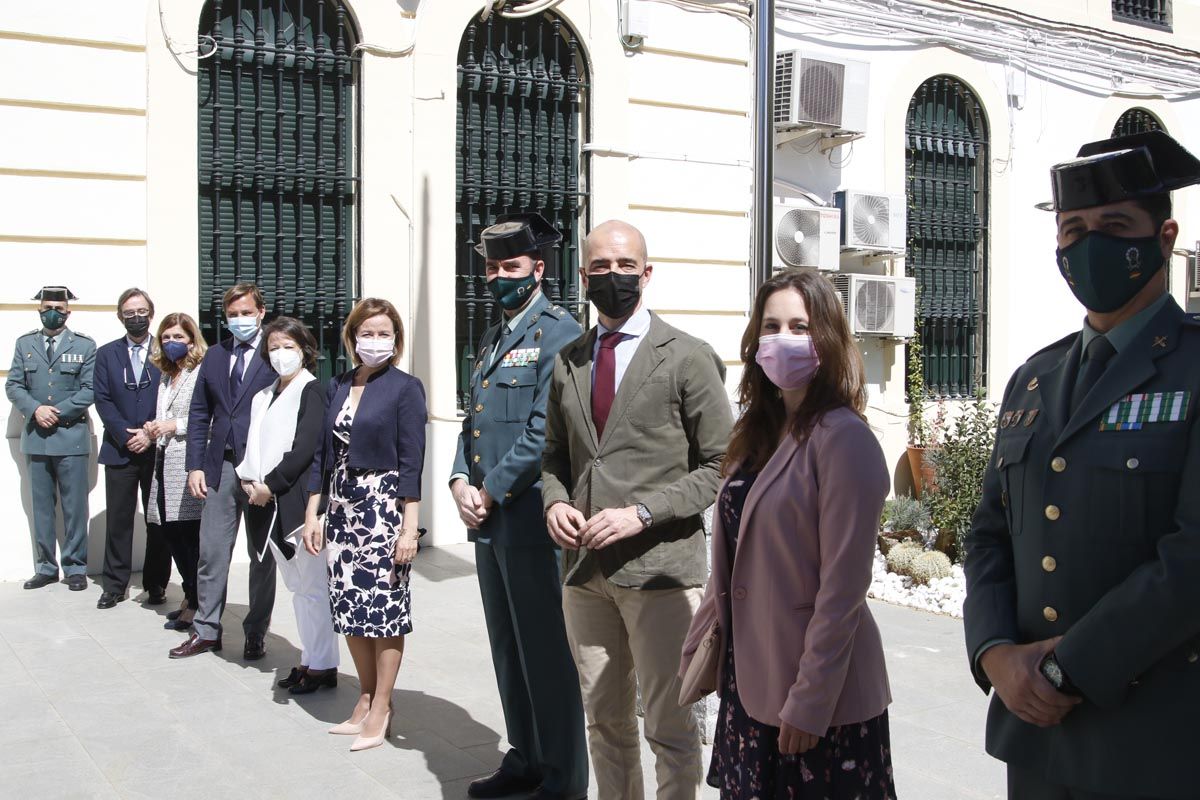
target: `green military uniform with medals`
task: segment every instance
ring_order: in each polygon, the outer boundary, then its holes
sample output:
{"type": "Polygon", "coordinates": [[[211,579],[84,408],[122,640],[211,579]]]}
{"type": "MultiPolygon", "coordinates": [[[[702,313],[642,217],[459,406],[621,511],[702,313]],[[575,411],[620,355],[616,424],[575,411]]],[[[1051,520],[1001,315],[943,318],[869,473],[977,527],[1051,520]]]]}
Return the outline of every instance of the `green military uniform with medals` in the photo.
{"type": "MultiPolygon", "coordinates": [[[[1009,763],[1009,796],[1032,800],[1047,798],[1194,798],[1200,795],[1200,765],[1195,728],[1200,701],[1200,315],[1187,314],[1166,294],[1103,335],[1087,326],[1038,352],[1015,373],[1005,390],[993,456],[985,474],[982,500],[967,538],[965,623],[968,653],[976,679],[986,692],[991,685],[979,662],[989,646],[1063,638],[1039,668],[1052,687],[1083,698],[1057,725],[1043,728],[1022,721],[993,695],[987,726],[987,752],[1009,763]]],[[[1118,138],[1084,147],[1082,160],[1055,167],[1055,210],[1063,213],[1161,193],[1200,181],[1200,163],[1163,135],[1118,138]]],[[[1102,288],[1106,281],[1147,283],[1158,271],[1145,258],[1163,262],[1157,239],[1123,241],[1094,230],[1059,252],[1059,268],[1079,300],[1102,314],[1123,307],[1103,298],[1131,296],[1135,285],[1115,294],[1102,288]]]]}
{"type": "MultiPolygon", "coordinates": [[[[488,797],[508,779],[514,789],[540,786],[552,796],[579,797],[586,795],[588,772],[585,724],[577,673],[569,647],[562,610],[558,552],[545,527],[541,494],[541,463],[549,385],[557,352],[582,332],[571,314],[550,302],[531,276],[525,279],[492,278],[488,287],[501,305],[516,312],[485,330],[472,372],[469,405],[458,442],[451,484],[459,477],[488,492],[495,504],[480,529],[469,533],[476,546],[476,566],[510,749],[501,763],[498,780],[472,788],[471,796],[488,797]]],[[[477,251],[491,261],[527,255],[539,260],[542,250],[558,242],[562,236],[537,214],[502,215],[494,226],[483,230],[477,251]]]]}
{"type": "MultiPolygon", "coordinates": [[[[91,338],[65,327],[65,316],[54,334],[49,355],[46,329],[34,330],[18,338],[5,387],[8,399],[25,420],[20,443],[31,485],[35,576],[57,577],[60,565],[56,555],[56,496],[61,498],[64,522],[64,540],[61,550],[61,569],[69,578],[87,575],[88,483],[88,461],[92,445],[88,411],[93,402],[93,373],[97,346],[91,338]],[[58,423],[48,428],[39,427],[34,416],[38,406],[49,405],[59,409],[58,423]]],[[[76,298],[64,287],[45,287],[32,299],[65,302],[76,298]]],[[[72,588],[82,588],[87,584],[73,582],[72,588]]]]}

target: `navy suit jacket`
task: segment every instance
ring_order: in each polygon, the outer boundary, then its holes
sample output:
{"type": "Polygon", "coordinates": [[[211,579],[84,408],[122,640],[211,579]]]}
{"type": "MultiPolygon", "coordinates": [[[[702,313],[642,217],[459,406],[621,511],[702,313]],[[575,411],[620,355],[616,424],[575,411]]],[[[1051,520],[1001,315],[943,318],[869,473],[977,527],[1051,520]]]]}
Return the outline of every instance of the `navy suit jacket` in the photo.
{"type": "Polygon", "coordinates": [[[190,472],[197,469],[203,469],[208,488],[215,489],[219,485],[225,448],[230,447],[234,450],[234,464],[239,463],[244,457],[251,415],[252,400],[255,394],[275,381],[278,376],[262,356],[267,341],[263,337],[258,348],[246,356],[249,360],[236,396],[230,397],[229,384],[231,362],[236,342],[231,336],[207,351],[198,371],[189,413],[187,440],[186,469],[190,472]]]}
{"type": "MultiPolygon", "coordinates": [[[[428,414],[423,384],[417,378],[394,367],[389,367],[372,375],[366,383],[353,420],[350,441],[349,468],[357,469],[395,471],[399,473],[399,497],[420,499],[428,414]]],[[[331,380],[327,390],[327,399],[321,447],[314,461],[308,488],[313,493],[326,493],[334,466],[333,429],[351,388],[355,370],[351,370],[331,380]]]]}
{"type": "MultiPolygon", "coordinates": [[[[100,464],[116,466],[128,464],[133,454],[124,446],[129,438],[128,428],[141,428],[144,423],[156,417],[158,394],[161,374],[159,369],[150,363],[148,350],[141,381],[135,380],[134,370],[129,357],[127,337],[123,336],[119,339],[105,344],[97,350],[93,383],[96,408],[104,427],[98,460],[100,464]]],[[[153,340],[148,337],[143,344],[148,348],[153,340]]]]}

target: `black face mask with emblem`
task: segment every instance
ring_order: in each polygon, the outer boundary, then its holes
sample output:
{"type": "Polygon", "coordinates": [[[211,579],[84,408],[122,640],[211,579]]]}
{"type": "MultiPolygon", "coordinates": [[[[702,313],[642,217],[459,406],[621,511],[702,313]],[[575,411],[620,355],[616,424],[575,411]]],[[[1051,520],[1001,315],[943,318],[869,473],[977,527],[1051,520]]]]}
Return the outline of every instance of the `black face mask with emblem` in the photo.
{"type": "Polygon", "coordinates": [[[1085,308],[1098,313],[1108,313],[1123,307],[1157,274],[1165,262],[1159,238],[1155,236],[1131,238],[1118,237],[1093,230],[1068,247],[1057,249],[1057,263],[1073,294],[1085,308]]]}
{"type": "Polygon", "coordinates": [[[64,312],[54,308],[46,308],[39,311],[40,320],[45,330],[55,331],[61,329],[65,324],[67,316],[64,312]]]}

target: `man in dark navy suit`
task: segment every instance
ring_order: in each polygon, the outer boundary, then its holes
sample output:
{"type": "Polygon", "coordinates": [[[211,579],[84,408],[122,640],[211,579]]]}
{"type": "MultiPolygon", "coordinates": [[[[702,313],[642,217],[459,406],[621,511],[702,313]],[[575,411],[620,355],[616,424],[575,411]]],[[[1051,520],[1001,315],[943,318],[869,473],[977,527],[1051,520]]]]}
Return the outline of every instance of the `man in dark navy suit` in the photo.
{"type": "MultiPolygon", "coordinates": [[[[278,378],[260,352],[266,347],[260,330],[265,313],[264,296],[255,284],[242,282],[230,288],[223,297],[226,325],[232,336],[209,349],[199,369],[189,415],[187,452],[188,488],[193,495],[206,501],[201,523],[197,590],[199,605],[188,641],[170,651],[170,658],[183,658],[221,648],[221,617],[224,610],[229,568],[240,522],[249,502],[234,471],[245,455],[253,396],[278,378]]],[[[264,657],[264,642],[275,598],[275,564],[269,551],[260,561],[247,537],[250,558],[249,609],[242,625],[245,632],[244,656],[248,661],[264,657]]]]}
{"type": "MultiPolygon", "coordinates": [[[[105,427],[98,460],[105,468],[106,502],[106,537],[102,592],[96,608],[107,609],[126,599],[132,564],[133,532],[135,511],[139,489],[145,514],[154,463],[155,444],[143,429],[144,423],[156,417],[160,372],[150,361],[152,339],[150,329],[154,314],[154,304],[145,292],[136,287],[122,293],[118,301],[118,316],[127,331],[126,335],[101,347],[97,352],[94,383],[96,409],[105,427]]],[[[157,525],[147,524],[142,583],[151,605],[164,603],[171,570],[170,554],[157,525]]]]}

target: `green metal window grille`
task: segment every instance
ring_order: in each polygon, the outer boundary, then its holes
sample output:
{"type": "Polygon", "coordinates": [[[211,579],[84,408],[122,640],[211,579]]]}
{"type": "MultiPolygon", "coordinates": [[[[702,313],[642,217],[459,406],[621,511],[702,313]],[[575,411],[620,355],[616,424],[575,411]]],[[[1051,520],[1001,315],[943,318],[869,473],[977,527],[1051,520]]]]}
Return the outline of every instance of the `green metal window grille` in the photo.
{"type": "Polygon", "coordinates": [[[906,161],[908,218],[906,271],[917,283],[917,328],[923,352],[925,385],[931,397],[964,398],[987,386],[988,196],[988,135],[985,115],[976,95],[958,79],[944,74],[925,81],[910,101],[906,127],[906,161]]]}
{"type": "Polygon", "coordinates": [[[1112,132],[1113,137],[1142,133],[1165,129],[1161,122],[1150,111],[1136,106],[1123,112],[1116,122],[1112,132]]]}
{"type": "Polygon", "coordinates": [[[1138,24],[1159,29],[1171,30],[1171,0],[1112,0],[1112,15],[1114,20],[1138,24]]]}
{"type": "Polygon", "coordinates": [[[561,245],[547,252],[543,288],[552,302],[561,305],[585,323],[586,301],[581,297],[577,272],[581,229],[588,198],[587,176],[580,157],[581,131],[586,129],[587,69],[574,30],[553,13],[512,20],[494,12],[486,22],[471,21],[459,47],[458,68],[456,166],[456,301],[455,344],[458,406],[463,410],[469,398],[469,380],[482,334],[500,312],[487,290],[484,259],[473,250],[481,231],[503,213],[537,211],[563,233],[561,245]]]}
{"type": "Polygon", "coordinates": [[[319,375],[323,380],[349,366],[340,344],[340,326],[353,304],[357,287],[357,209],[359,180],[355,125],[359,61],[354,52],[355,32],[344,5],[334,0],[213,0],[206,5],[199,26],[201,55],[213,53],[199,62],[199,106],[200,324],[207,341],[216,342],[223,334],[222,292],[238,281],[253,281],[264,291],[269,315],[287,314],[303,320],[313,332],[320,348],[319,375]]]}

